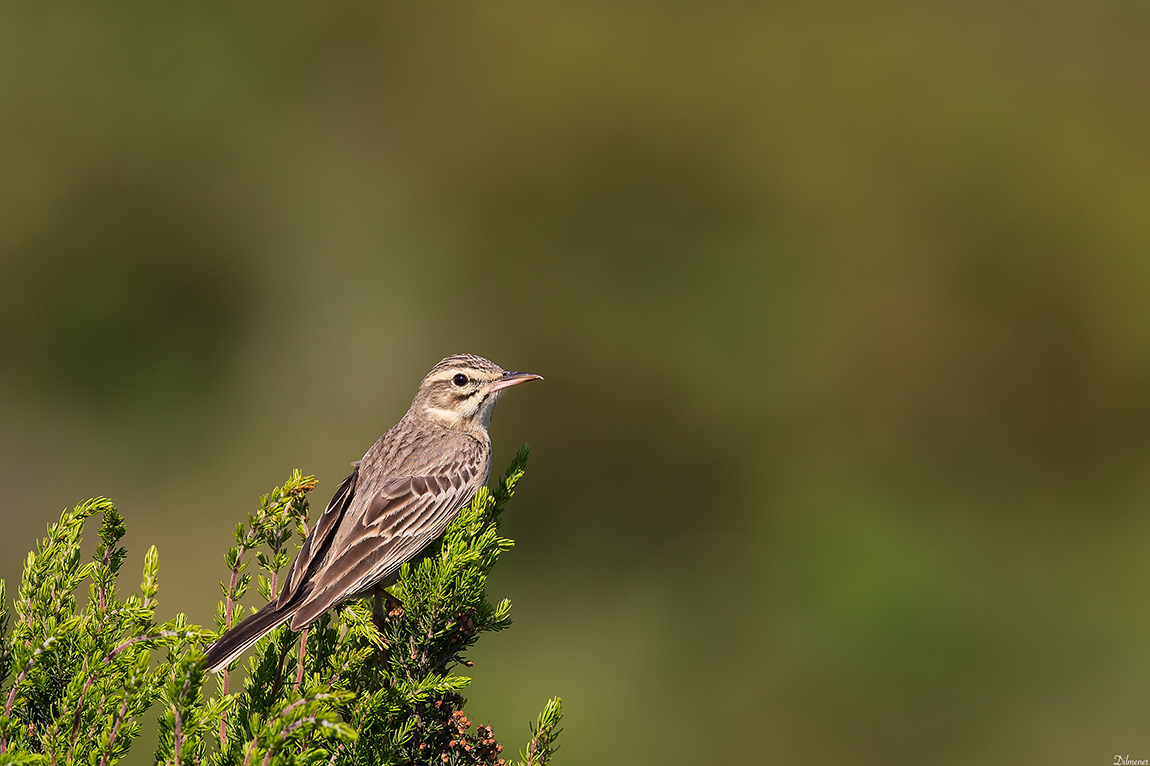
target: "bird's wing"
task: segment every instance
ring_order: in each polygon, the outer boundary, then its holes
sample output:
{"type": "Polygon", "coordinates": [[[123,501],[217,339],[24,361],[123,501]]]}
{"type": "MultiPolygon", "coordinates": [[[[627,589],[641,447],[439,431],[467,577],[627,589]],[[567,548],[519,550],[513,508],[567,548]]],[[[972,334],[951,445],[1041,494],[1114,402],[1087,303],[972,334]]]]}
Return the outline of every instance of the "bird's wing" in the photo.
{"type": "Polygon", "coordinates": [[[355,468],[339,487],[326,508],[305,540],[289,572],[288,577],[277,600],[277,608],[282,609],[298,594],[313,564],[321,561],[333,537],[333,532],[338,526],[354,496],[359,474],[358,460],[355,468]]]}
{"type": "Polygon", "coordinates": [[[334,604],[366,590],[390,575],[440,535],[462,507],[469,501],[485,478],[482,449],[470,450],[458,460],[426,475],[397,477],[386,481],[370,498],[364,498],[365,506],[362,514],[346,514],[339,534],[327,553],[324,563],[310,579],[311,588],[293,619],[293,629],[299,629],[334,604]]]}

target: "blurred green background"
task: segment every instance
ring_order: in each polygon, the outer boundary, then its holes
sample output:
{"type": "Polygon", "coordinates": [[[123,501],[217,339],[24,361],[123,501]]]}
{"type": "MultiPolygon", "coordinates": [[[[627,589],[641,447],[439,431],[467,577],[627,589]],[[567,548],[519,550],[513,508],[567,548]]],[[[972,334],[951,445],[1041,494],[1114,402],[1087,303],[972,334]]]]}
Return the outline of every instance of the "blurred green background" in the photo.
{"type": "Polygon", "coordinates": [[[131,584],[151,542],[161,550],[161,612],[211,621],[231,527],[295,466],[320,477],[319,507],[369,445],[404,412],[422,375],[445,354],[466,350],[547,378],[506,396],[492,425],[497,472],[525,440],[535,447],[527,478],[505,521],[518,546],[494,572],[493,594],[515,601],[516,627],[477,646],[469,712],[515,749],[548,695],[563,696],[562,765],[739,763],[1112,764],[1115,753],[1150,758],[1150,623],[1146,608],[1150,476],[1150,6],[1143,2],[994,3],[484,3],[57,3],[0,5],[0,481],[3,487],[0,573],[12,582],[35,539],[62,508],[92,495],[111,495],[128,518],[131,584]]]}

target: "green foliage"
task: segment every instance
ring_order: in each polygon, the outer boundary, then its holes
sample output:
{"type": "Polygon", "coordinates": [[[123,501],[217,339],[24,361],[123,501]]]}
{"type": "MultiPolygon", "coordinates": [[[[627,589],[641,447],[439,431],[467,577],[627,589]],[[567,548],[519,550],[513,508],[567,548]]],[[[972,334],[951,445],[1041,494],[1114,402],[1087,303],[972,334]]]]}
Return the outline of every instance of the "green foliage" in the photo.
{"type": "MultiPolygon", "coordinates": [[[[158,559],[154,546],[145,556],[140,595],[118,597],[116,579],[125,558],[123,521],[109,500],[97,497],[65,513],[27,560],[15,605],[16,621],[9,633],[7,603],[0,580],[0,701],[0,764],[113,764],[123,756],[140,730],[139,718],[157,699],[161,706],[156,764],[369,766],[387,764],[504,764],[502,749],[488,726],[474,727],[464,713],[462,691],[471,679],[452,673],[481,634],[510,626],[510,601],[488,602],[485,591],[487,573],[513,542],[498,533],[498,519],[523,474],[529,450],[525,444],[493,492],[483,488],[424,555],[402,567],[387,617],[375,620],[370,603],[355,600],[327,613],[298,635],[282,625],[255,646],[241,690],[231,690],[231,668],[217,675],[217,695],[206,698],[202,647],[237,623],[251,582],[250,561],[259,564],[258,592],[265,601],[274,599],[293,552],[291,541],[307,536],[308,496],[317,481],[296,471],[260,503],[260,508],[235,530],[236,543],[225,555],[227,574],[213,632],[189,625],[183,613],[163,625],[155,623],[158,559]],[[103,513],[99,544],[92,562],[80,563],[80,541],[86,518],[103,513]],[[88,601],[80,608],[75,593],[88,580],[88,601]],[[154,661],[153,649],[164,649],[164,659],[154,661]]],[[[525,766],[544,766],[552,757],[561,710],[558,699],[547,702],[520,761],[525,766]]]]}
{"type": "Polygon", "coordinates": [[[536,723],[532,727],[532,736],[522,757],[522,763],[526,766],[541,766],[549,762],[554,753],[559,748],[554,743],[560,730],[558,726],[562,716],[561,702],[559,698],[553,698],[548,702],[536,723]]]}
{"type": "MultiPolygon", "coordinates": [[[[188,626],[182,614],[162,626],[155,623],[158,559],[154,546],[145,556],[141,594],[120,599],[115,581],[126,552],[118,543],[125,531],[122,518],[108,499],[96,498],[65,512],[27,559],[15,605],[16,621],[0,648],[0,679],[4,703],[0,721],[0,763],[113,764],[124,754],[140,730],[139,718],[159,695],[165,667],[151,668],[150,649],[194,644],[204,638],[203,630],[188,626]],[[98,513],[104,515],[99,544],[92,562],[81,563],[80,546],[85,519],[98,513]],[[87,603],[80,609],[75,595],[84,579],[90,581],[87,603]]],[[[6,600],[0,583],[1,627],[7,628],[6,600]]]]}

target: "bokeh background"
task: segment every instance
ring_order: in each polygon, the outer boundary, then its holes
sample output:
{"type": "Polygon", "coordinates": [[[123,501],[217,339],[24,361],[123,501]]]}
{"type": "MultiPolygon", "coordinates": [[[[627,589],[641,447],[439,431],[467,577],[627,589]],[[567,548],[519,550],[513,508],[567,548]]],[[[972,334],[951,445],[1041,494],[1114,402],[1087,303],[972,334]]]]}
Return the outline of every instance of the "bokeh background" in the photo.
{"type": "Polygon", "coordinates": [[[320,507],[357,457],[405,411],[419,378],[445,354],[467,350],[547,377],[504,398],[492,427],[498,471],[525,440],[535,447],[527,478],[505,521],[518,546],[496,569],[492,591],[515,601],[516,626],[478,645],[469,712],[515,750],[547,696],[562,695],[567,713],[558,763],[1112,764],[1115,753],[1150,759],[1150,570],[1150,6],[1140,2],[815,3],[685,3],[4,3],[0,12],[0,573],[11,582],[43,526],[80,499],[106,493],[128,517],[131,573],[150,543],[160,547],[162,612],[211,621],[231,527],[295,466],[320,477],[320,507]]]}

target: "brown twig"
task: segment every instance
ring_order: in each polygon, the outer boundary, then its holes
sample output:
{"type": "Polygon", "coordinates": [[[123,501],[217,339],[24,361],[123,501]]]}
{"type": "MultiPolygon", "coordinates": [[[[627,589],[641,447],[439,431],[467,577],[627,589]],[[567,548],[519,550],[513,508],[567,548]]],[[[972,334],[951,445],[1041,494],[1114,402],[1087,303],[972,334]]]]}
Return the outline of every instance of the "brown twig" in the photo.
{"type": "Polygon", "coordinates": [[[305,627],[301,633],[300,648],[298,662],[296,681],[296,689],[299,690],[302,684],[304,673],[304,666],[310,629],[309,627],[305,627]]]}
{"type": "Polygon", "coordinates": [[[101,759],[99,766],[106,766],[121,725],[126,717],[130,696],[125,694],[124,701],[114,723],[105,752],[101,759]]]}

